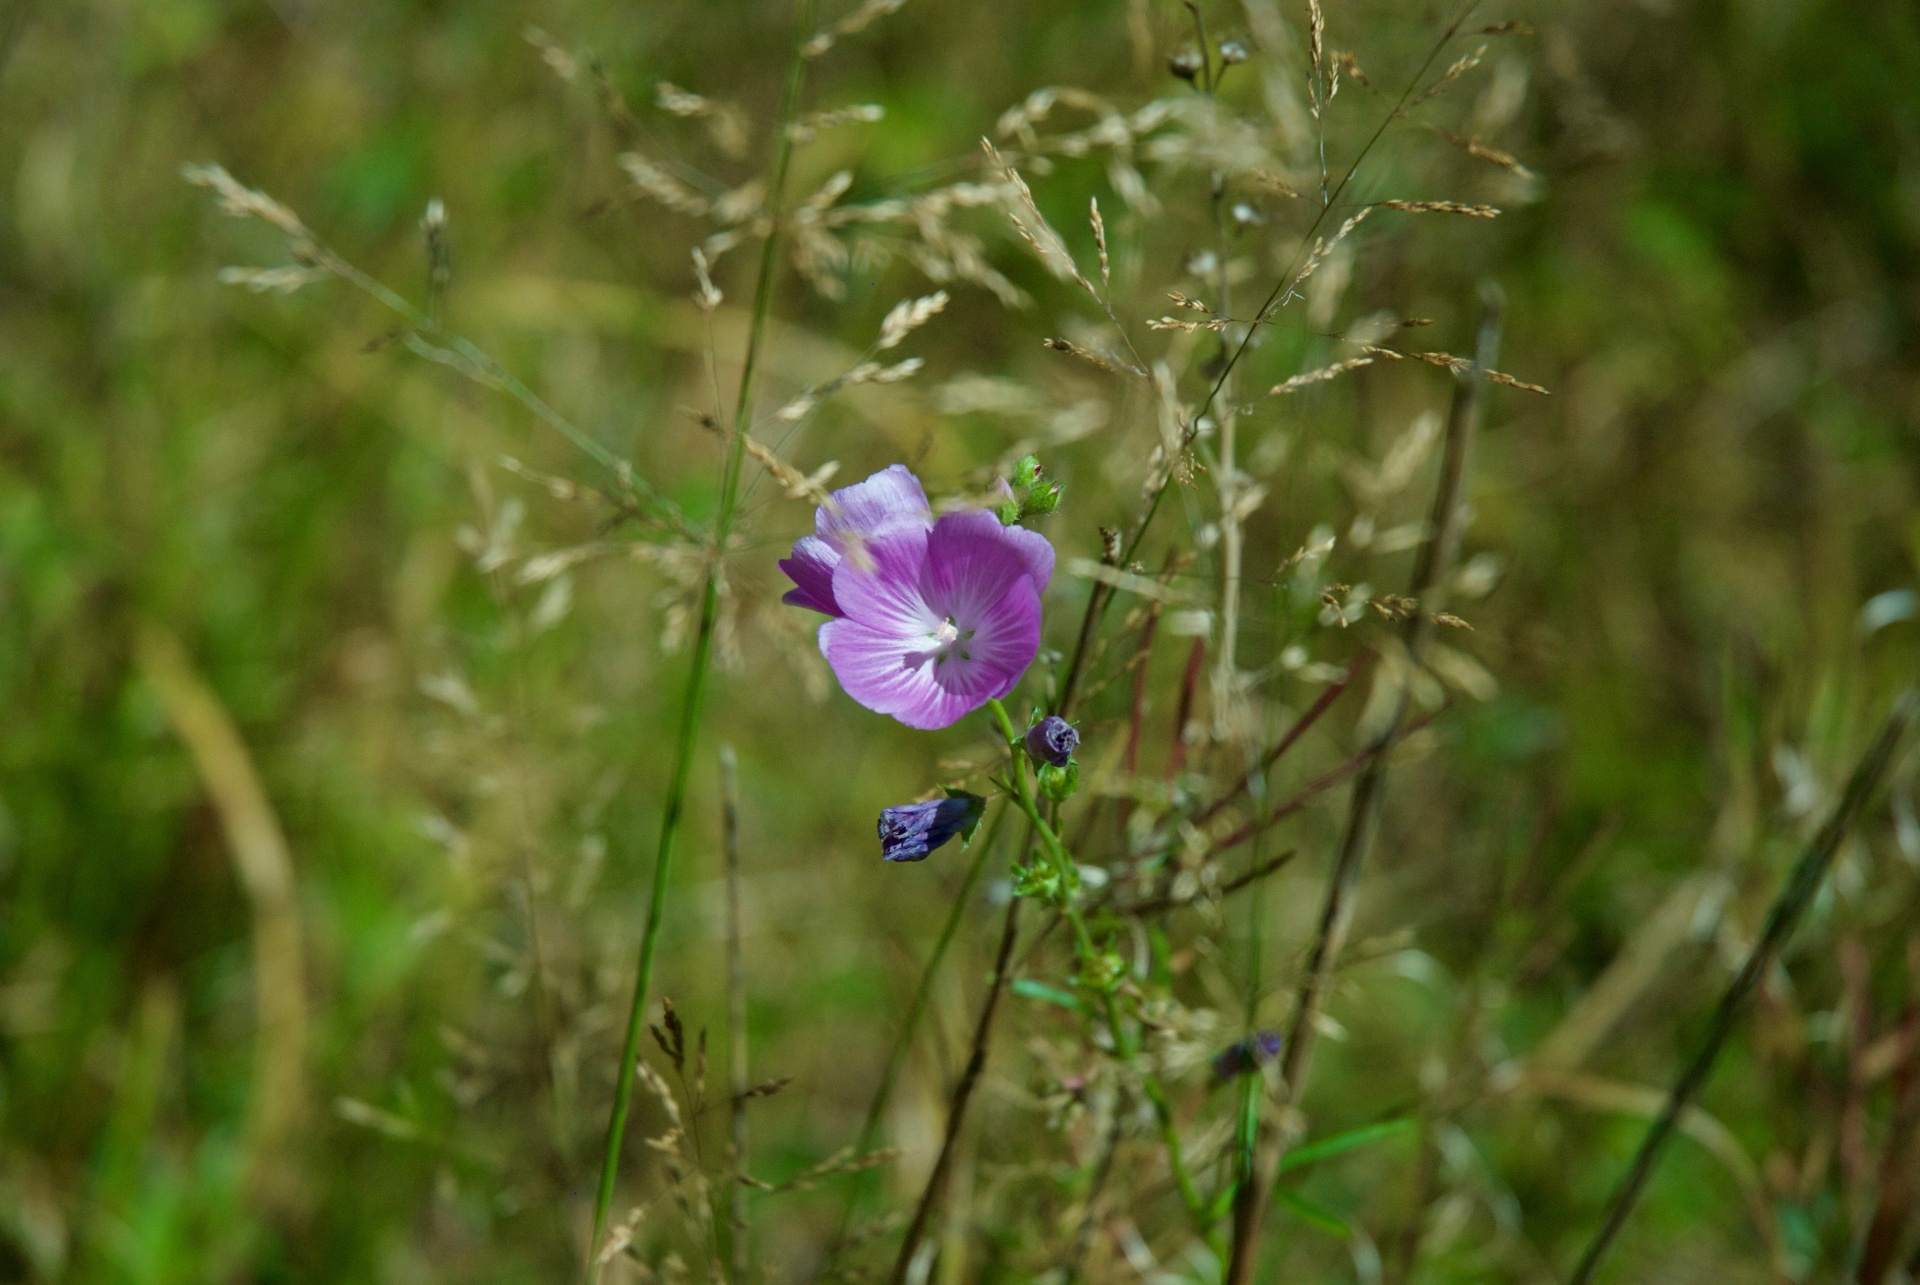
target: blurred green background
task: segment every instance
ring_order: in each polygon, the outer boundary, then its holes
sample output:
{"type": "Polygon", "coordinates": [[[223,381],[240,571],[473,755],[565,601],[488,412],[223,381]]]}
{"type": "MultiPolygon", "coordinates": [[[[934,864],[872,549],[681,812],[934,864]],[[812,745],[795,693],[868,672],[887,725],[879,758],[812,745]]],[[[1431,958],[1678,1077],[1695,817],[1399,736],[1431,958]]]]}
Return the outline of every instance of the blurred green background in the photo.
{"type": "MultiPolygon", "coordinates": [[[[0,1280],[561,1280],[576,1269],[683,677],[687,568],[667,558],[601,557],[548,584],[519,584],[508,557],[606,536],[606,517],[498,464],[587,479],[591,467],[517,405],[391,343],[394,318],[335,282],[278,298],[220,284],[221,267],[288,262],[272,230],[223,218],[179,168],[211,161],[289,204],[339,253],[417,301],[428,287],[418,221],[430,197],[449,210],[448,320],[699,518],[711,510],[721,444],[688,414],[713,402],[687,256],[701,225],[634,197],[591,77],[557,78],[524,31],[598,58],[641,119],[640,143],[739,184],[759,167],[792,32],[787,4],[577,0],[0,0],[0,1280]],[[213,696],[241,737],[292,856],[292,890],[242,890],[207,767],[183,743],[165,684],[213,696]],[[753,126],[745,159],[650,106],[658,80],[737,103],[753,126]],[[259,1002],[278,949],[302,984],[304,1014],[259,1002]]],[[[1382,307],[1434,319],[1433,346],[1468,352],[1482,277],[1509,294],[1503,367],[1552,395],[1496,390],[1474,475],[1470,548],[1496,583],[1465,643],[1500,688],[1451,712],[1395,794],[1355,969],[1308,1105],[1317,1132],[1402,1112],[1468,1063],[1493,1068],[1538,1046],[1635,949],[1647,970],[1575,1058],[1590,1079],[1542,1100],[1476,1100],[1443,1113],[1416,1280],[1544,1280],[1576,1253],[1645,1119],[1608,1086],[1667,1084],[1803,834],[1917,656],[1912,594],[1920,548],[1920,9],[1856,0],[1545,0],[1485,10],[1531,30],[1497,38],[1448,118],[1489,120],[1532,179],[1472,162],[1409,126],[1359,180],[1369,195],[1492,201],[1496,222],[1406,221],[1362,246],[1340,323],[1382,307]]],[[[809,513],[760,485],[732,581],[738,654],[717,679],[658,983],[694,1027],[725,1028],[716,750],[741,754],[754,1076],[793,1078],[755,1113],[755,1170],[780,1179],[849,1143],[963,861],[879,868],[870,819],[988,751],[977,726],[912,735],[830,694],[772,567],[809,513]]],[[[1841,1279],[1872,1208],[1894,1090],[1862,1060],[1920,993],[1905,958],[1920,908],[1920,835],[1902,801],[1910,771],[1873,816],[1706,1097],[1728,1146],[1677,1145],[1614,1263],[1620,1280],[1841,1279]]],[[[796,160],[796,195],[847,168],[864,201],[968,177],[998,114],[1040,85],[1086,85],[1126,105],[1187,91],[1164,71],[1188,18],[1168,4],[915,0],[813,65],[809,107],[879,103],[886,118],[825,133],[796,160]]],[[[1046,456],[1069,490],[1048,534],[1079,556],[1129,512],[1152,431],[1091,372],[1039,347],[1087,303],[1047,277],[995,216],[965,223],[1035,306],[1011,311],[973,283],[898,352],[927,359],[917,380],[853,395],[807,429],[795,462],[843,461],[842,482],[906,458],[941,492],[974,490],[1037,422],[1091,400],[1103,428],[1046,456]],[[1042,413],[945,413],[972,374],[1016,381],[1042,413]]],[[[1418,410],[1445,404],[1440,373],[1398,370],[1262,408],[1241,431],[1274,497],[1254,524],[1248,574],[1264,577],[1320,523],[1349,532],[1344,462],[1381,456],[1418,410]]],[[[1059,1014],[1014,999],[964,1191],[975,1244],[943,1258],[948,1279],[1033,1279],[1059,1014]]],[[[1426,1162],[1401,1141],[1315,1171],[1304,1188],[1349,1234],[1275,1217],[1288,1280],[1381,1280],[1426,1162]]],[[[1210,236],[1202,177],[1156,181],[1164,216],[1126,215],[1097,161],[1028,178],[1086,264],[1085,198],[1099,194],[1139,316],[1154,316],[1210,236]]],[[[851,364],[893,302],[934,288],[898,256],[853,261],[837,301],[782,276],[765,405],[851,364]]],[[[919,1189],[999,915],[982,902],[888,1122],[896,1203],[919,1189]]],[[[1327,2],[1328,38],[1384,86],[1408,76],[1447,19],[1443,5],[1327,2]]],[[[759,1252],[771,1280],[804,1277],[833,1226],[841,1186],[756,1204],[759,1252]]],[[[1316,902],[1338,801],[1298,823],[1305,859],[1277,885],[1275,967],[1289,967],[1316,902]]],[[[713,348],[732,387],[753,254],[723,260],[713,348]]],[[[1303,8],[1207,6],[1216,34],[1287,33],[1296,72],[1303,8]]],[[[1330,126],[1343,165],[1380,112],[1350,79],[1330,126]]],[[[1261,349],[1263,379],[1334,359],[1297,334],[1261,349]]],[[[1186,644],[1154,657],[1157,765],[1186,644]]],[[[1050,604],[1049,645],[1065,646],[1085,586],[1063,576],[1050,604]]],[[[1118,687],[1089,709],[1089,753],[1123,726],[1118,687]]],[[[1139,1279],[1107,1241],[1092,1278],[1139,1279]]],[[[1229,95],[1259,110],[1253,67],[1229,95]]]]}

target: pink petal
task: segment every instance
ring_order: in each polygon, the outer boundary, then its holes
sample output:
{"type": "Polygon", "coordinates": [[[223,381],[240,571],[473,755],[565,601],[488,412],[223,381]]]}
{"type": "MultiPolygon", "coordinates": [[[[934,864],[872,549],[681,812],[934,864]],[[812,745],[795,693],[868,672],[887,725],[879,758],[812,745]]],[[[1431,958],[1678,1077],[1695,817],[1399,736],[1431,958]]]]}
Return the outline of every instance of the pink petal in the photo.
{"type": "Polygon", "coordinates": [[[897,464],[874,474],[864,481],[832,492],[827,503],[816,510],[816,529],[819,536],[839,545],[851,538],[856,539],[874,534],[894,521],[909,520],[924,526],[932,525],[931,508],[921,484],[905,466],[897,464]]]}
{"type": "Polygon", "coordinates": [[[861,705],[921,730],[949,726],[991,699],[1003,697],[1014,689],[1039,648],[1041,617],[1039,598],[1030,578],[1015,574],[1002,598],[979,617],[973,634],[956,653],[936,661],[936,649],[927,634],[907,635],[850,618],[827,621],[820,630],[820,647],[845,691],[861,705]]]}
{"type": "Polygon", "coordinates": [[[1015,525],[1001,527],[1001,537],[1011,544],[1027,564],[1037,592],[1045,592],[1055,565],[1055,551],[1049,540],[1038,532],[1015,525]]]}
{"type": "Polygon", "coordinates": [[[911,728],[927,730],[948,726],[985,702],[987,695],[945,688],[934,677],[935,666],[926,653],[911,653],[901,639],[848,618],[825,622],[820,631],[820,647],[846,693],[863,706],[894,717],[911,728]]]}
{"type": "Polygon", "coordinates": [[[797,586],[783,595],[783,602],[834,616],[842,615],[833,594],[833,573],[841,558],[840,553],[824,539],[811,535],[801,537],[795,544],[790,557],[779,561],[778,566],[797,586]]]}
{"type": "Polygon", "coordinates": [[[929,606],[938,617],[952,619],[964,628],[977,628],[973,621],[990,611],[1005,595],[1015,581],[1030,575],[1029,565],[1017,547],[1003,536],[1006,529],[993,514],[982,511],[967,511],[943,515],[928,538],[925,565],[920,584],[929,606]]]}
{"type": "Polygon", "coordinates": [[[1037,654],[1041,636],[1042,612],[1037,590],[1030,579],[1020,576],[984,614],[959,622],[973,632],[951,657],[936,666],[935,679],[945,690],[969,697],[969,710],[1013,691],[1037,654]]]}
{"type": "Polygon", "coordinates": [[[924,640],[941,622],[928,605],[921,588],[922,570],[928,559],[929,531],[901,521],[848,545],[833,575],[833,596],[841,614],[906,644],[910,640],[924,640]]]}

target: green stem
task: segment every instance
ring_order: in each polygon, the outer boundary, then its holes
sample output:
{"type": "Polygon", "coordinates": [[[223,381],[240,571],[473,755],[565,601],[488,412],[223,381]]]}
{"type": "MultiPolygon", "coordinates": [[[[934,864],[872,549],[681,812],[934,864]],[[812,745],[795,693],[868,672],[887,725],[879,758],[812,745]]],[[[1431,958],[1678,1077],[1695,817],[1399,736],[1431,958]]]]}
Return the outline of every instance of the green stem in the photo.
{"type": "Polygon", "coordinates": [[[587,1248],[587,1280],[598,1278],[599,1253],[614,1195],[657,944],[672,857],[685,807],[686,793],[710,669],[721,582],[721,560],[734,523],[747,427],[751,420],[754,379],[769,317],[782,225],[779,209],[791,160],[791,130],[804,78],[803,41],[811,34],[815,0],[799,0],[794,49],[775,133],[774,171],[768,199],[775,217],[763,247],[734,421],[714,529],[712,557],[705,579],[701,611],[681,712],[674,761],[663,815],[647,915],[595,1202],[592,1233],[587,1248]]]}
{"type": "MultiPolygon", "coordinates": [[[[1024,744],[1004,706],[997,698],[987,704],[1008,743],[1011,763],[1009,775],[1015,801],[1031,822],[1060,879],[1060,908],[1069,925],[1085,971],[1092,973],[1099,969],[1099,955],[1076,901],[1078,870],[1067,849],[1040,811],[1027,774],[1024,744]]],[[[1209,1217],[1207,1206],[1188,1169],[1168,1099],[1156,1076],[1139,1066],[1139,1050],[1124,1022],[1112,990],[1101,987],[1102,1010],[1117,1056],[1140,1075],[1144,1092],[1154,1109],[1161,1137],[1168,1153],[1170,1169],[1185,1206],[1204,1232],[1209,1217]]]]}

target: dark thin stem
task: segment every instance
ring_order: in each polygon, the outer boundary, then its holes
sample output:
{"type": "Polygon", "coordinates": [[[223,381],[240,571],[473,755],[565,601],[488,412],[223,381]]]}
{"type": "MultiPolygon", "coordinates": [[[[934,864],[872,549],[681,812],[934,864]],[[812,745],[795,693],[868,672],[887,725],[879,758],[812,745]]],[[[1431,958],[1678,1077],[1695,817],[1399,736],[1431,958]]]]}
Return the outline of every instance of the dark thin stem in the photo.
{"type": "MultiPolygon", "coordinates": [[[[727,895],[727,926],[731,1172],[750,1173],[747,1124],[749,1068],[738,805],[737,760],[731,745],[723,745],[720,752],[723,834],[727,895]]],[[[730,1184],[729,1235],[731,1268],[734,1285],[745,1285],[750,1265],[750,1239],[748,1231],[748,1190],[743,1184],[730,1184]]]]}
{"type": "MultiPolygon", "coordinates": [[[[720,595],[723,557],[734,522],[747,429],[751,421],[755,374],[769,318],[783,221],[777,215],[764,243],[734,421],[713,534],[712,560],[706,572],[700,613],[678,728],[674,762],[664,806],[649,901],[596,1196],[592,1231],[587,1250],[587,1278],[597,1278],[600,1247],[615,1191],[638,1054],[673,853],[679,833],[710,668],[720,595]]],[[[792,58],[775,133],[775,158],[768,207],[778,211],[791,158],[792,141],[790,125],[796,113],[804,77],[803,41],[812,33],[815,0],[799,0],[792,58]]]]}
{"type": "Polygon", "coordinates": [[[1834,855],[1893,762],[1901,740],[1920,711],[1920,698],[1911,690],[1899,697],[1871,746],[1852,775],[1842,799],[1806,849],[1769,912],[1760,938],[1719,1002],[1701,1046],[1669,1094],[1664,1108],[1649,1128],[1633,1160],[1610,1199],[1604,1221],[1570,1277],[1570,1285],[1587,1285],[1626,1221],[1681,1116],[1705,1084],[1746,1000],[1765,976],[1821,886],[1834,855]]]}
{"type": "MultiPolygon", "coordinates": [[[[1289,850],[1274,857],[1220,886],[1214,895],[1218,897],[1225,897],[1252,885],[1288,865],[1297,855],[1296,850],[1289,850]]],[[[1115,913],[1123,917],[1141,917],[1166,912],[1195,904],[1200,901],[1200,897],[1177,898],[1168,896],[1155,898],[1115,908],[1115,913]]]]}
{"type": "Polygon", "coordinates": [[[1202,825],[1244,793],[1250,791],[1265,775],[1331,707],[1363,671],[1372,657],[1372,651],[1363,651],[1348,667],[1346,671],[1328,687],[1248,773],[1237,783],[1234,789],[1216,799],[1191,819],[1195,826],[1202,825]]]}
{"type": "MultiPolygon", "coordinates": [[[[1384,796],[1388,750],[1397,737],[1409,700],[1403,685],[1384,728],[1372,739],[1351,799],[1348,824],[1334,865],[1306,973],[1299,990],[1281,1057],[1281,1097],[1286,1119],[1279,1133],[1269,1175],[1241,1185],[1235,1195],[1233,1241],[1225,1285],[1244,1285],[1251,1279],[1267,1195],[1299,1128],[1297,1108],[1304,1095],[1318,1021],[1352,922],[1359,877],[1378,827],[1384,796]]],[[[1473,366],[1457,377],[1427,540],[1420,547],[1409,589],[1419,608],[1407,621],[1406,642],[1410,663],[1417,665],[1431,630],[1439,590],[1457,552],[1464,526],[1462,494],[1485,385],[1484,374],[1497,360],[1502,307],[1498,292],[1483,288],[1485,310],[1473,366]]]]}
{"type": "MultiPolygon", "coordinates": [[[[987,823],[971,865],[919,979],[907,1015],[898,1030],[860,1132],[854,1154],[863,1156],[872,1153],[877,1146],[882,1119],[929,1001],[933,985],[947,951],[989,861],[1007,808],[1001,803],[987,823]]],[[[845,1246],[853,1217],[862,1198],[871,1187],[871,1170],[857,1176],[849,1191],[822,1275],[828,1274],[845,1246]]]]}
{"type": "Polygon", "coordinates": [[[940,1152],[920,1198],[890,1275],[891,1285],[903,1285],[930,1218],[945,1187],[970,1098],[985,1067],[994,1017],[1007,979],[1008,965],[1017,936],[1022,897],[1010,899],[987,993],[976,1026],[968,1060],[952,1097],[940,1152]]]}
{"type": "MultiPolygon", "coordinates": [[[[1363,770],[1380,750],[1371,743],[1343,762],[1310,780],[1287,801],[1275,807],[1265,818],[1269,825],[1297,814],[1329,789],[1363,770]]],[[[1205,859],[1215,858],[1252,838],[1256,831],[1256,823],[1250,822],[1225,836],[1211,842],[1204,854],[1205,859]]],[[[1448,707],[1442,708],[1405,723],[1398,730],[1393,743],[1399,743],[1433,723],[1448,707]]]]}

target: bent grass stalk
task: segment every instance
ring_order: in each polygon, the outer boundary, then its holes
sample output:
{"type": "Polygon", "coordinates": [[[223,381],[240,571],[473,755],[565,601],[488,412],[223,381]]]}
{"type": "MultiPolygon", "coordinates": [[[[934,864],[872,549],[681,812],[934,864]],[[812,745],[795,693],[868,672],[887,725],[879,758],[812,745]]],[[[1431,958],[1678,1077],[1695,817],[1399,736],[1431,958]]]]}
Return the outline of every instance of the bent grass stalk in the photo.
{"type": "Polygon", "coordinates": [[[1668,1095],[1661,1112],[1649,1128],[1635,1156],[1609,1200],[1605,1218],[1570,1277],[1568,1285],[1589,1285],[1612,1243],[1630,1215],[1665,1146],[1689,1105],[1705,1084],[1746,1001],[1770,969],[1820,887],[1834,856],[1870,797],[1894,765],[1896,753],[1909,727],[1920,715],[1920,693],[1908,689],[1898,699],[1850,779],[1843,796],[1794,867],[1793,872],[1770,909],[1761,936],[1717,1005],[1705,1039],[1668,1095]]]}
{"type": "Polygon", "coordinates": [[[711,662],[722,575],[721,561],[734,524],[747,434],[751,421],[755,375],[765,336],[777,266],[782,220],[778,213],[791,160],[793,141],[789,127],[796,115],[806,63],[801,49],[812,28],[816,0],[798,0],[794,44],[775,132],[775,160],[767,202],[776,213],[763,246],[737,400],[698,623],[676,741],[675,758],[663,812],[652,885],[595,1202],[592,1231],[586,1251],[586,1278],[597,1279],[599,1253],[617,1181],[619,1159],[631,1102],[633,1080],[672,857],[684,810],[687,787],[711,662]]]}

